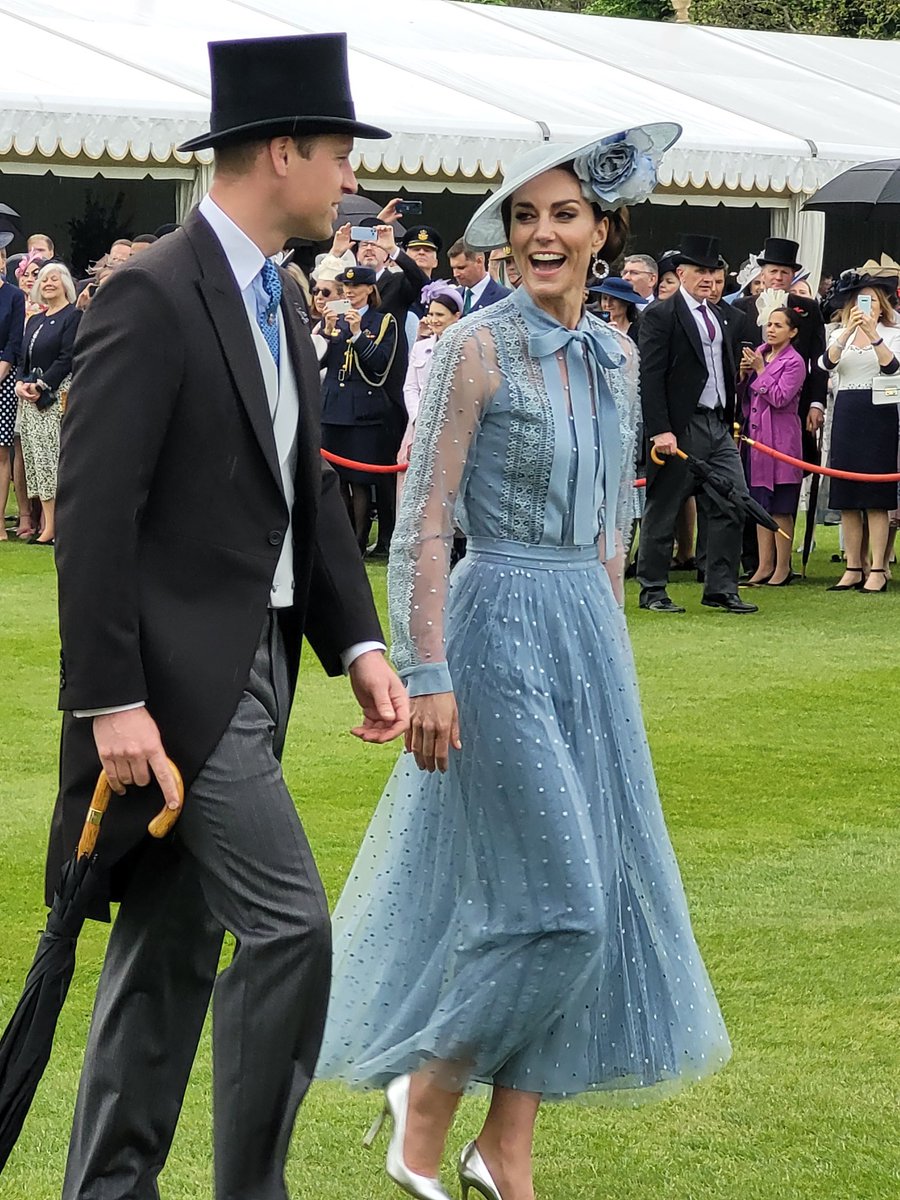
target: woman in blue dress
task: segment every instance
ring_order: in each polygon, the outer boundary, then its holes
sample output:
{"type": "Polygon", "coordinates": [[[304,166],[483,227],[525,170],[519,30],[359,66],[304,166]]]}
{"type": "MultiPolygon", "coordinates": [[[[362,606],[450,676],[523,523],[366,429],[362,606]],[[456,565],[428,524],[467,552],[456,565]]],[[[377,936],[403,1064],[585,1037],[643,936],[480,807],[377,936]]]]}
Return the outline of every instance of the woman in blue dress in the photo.
{"type": "Polygon", "coordinates": [[[491,1085],[492,1095],[484,1126],[457,1161],[460,1183],[488,1200],[533,1200],[530,1147],[540,1101],[578,1097],[632,1103],[669,1093],[718,1069],[730,1055],[727,1034],[693,935],[653,776],[621,601],[624,530],[630,521],[638,400],[636,350],[629,340],[584,311],[584,280],[621,252],[627,228],[626,205],[650,194],[659,157],[681,132],[676,125],[652,125],[613,135],[574,151],[544,146],[530,152],[471,221],[466,240],[478,248],[510,242],[524,282],[514,294],[448,329],[435,352],[391,553],[389,589],[394,658],[413,699],[408,745],[385,790],[335,912],[335,981],[319,1075],[385,1091],[385,1113],[394,1119],[386,1170],[403,1189],[422,1200],[446,1198],[437,1174],[459,1094],[473,1081],[491,1085]],[[468,537],[468,553],[449,578],[449,556],[455,526],[468,537]]]}

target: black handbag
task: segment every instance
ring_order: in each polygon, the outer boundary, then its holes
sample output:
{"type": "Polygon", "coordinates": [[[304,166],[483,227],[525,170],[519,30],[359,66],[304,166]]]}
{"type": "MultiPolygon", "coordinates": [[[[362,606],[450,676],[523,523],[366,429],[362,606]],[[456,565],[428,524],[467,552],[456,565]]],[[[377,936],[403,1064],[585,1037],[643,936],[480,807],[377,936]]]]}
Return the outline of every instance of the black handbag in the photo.
{"type": "MultiPolygon", "coordinates": [[[[49,389],[40,389],[40,394],[38,398],[34,403],[36,408],[41,411],[45,410],[51,407],[58,401],[59,397],[57,392],[49,389]]],[[[39,368],[35,368],[22,377],[21,383],[36,384],[43,378],[43,371],[39,368]]]]}

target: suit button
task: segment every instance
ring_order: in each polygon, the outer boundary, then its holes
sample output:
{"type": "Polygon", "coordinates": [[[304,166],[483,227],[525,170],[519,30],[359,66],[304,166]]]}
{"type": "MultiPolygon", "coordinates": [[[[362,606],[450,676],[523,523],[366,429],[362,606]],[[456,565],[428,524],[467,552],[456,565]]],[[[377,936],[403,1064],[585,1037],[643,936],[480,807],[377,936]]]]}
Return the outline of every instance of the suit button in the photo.
{"type": "Polygon", "coordinates": [[[268,535],[268,543],[273,546],[278,546],[282,544],[283,540],[283,533],[277,530],[273,530],[268,535]]]}

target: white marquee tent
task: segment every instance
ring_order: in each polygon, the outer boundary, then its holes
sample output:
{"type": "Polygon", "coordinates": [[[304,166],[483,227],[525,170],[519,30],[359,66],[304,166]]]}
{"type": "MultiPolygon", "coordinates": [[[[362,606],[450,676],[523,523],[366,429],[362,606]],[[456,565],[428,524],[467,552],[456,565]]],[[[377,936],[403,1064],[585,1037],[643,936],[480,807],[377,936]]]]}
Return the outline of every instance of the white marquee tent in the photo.
{"type": "Polygon", "coordinates": [[[656,203],[757,204],[773,209],[772,231],[802,240],[808,266],[820,261],[822,224],[818,214],[801,214],[800,205],[815,188],[855,162],[900,155],[900,47],[894,43],[740,31],[544,12],[435,0],[342,0],[84,0],[0,0],[0,41],[7,51],[0,87],[0,169],[6,173],[151,177],[177,179],[182,213],[207,183],[209,154],[179,155],[173,147],[206,127],[208,104],[207,40],[347,29],[351,48],[352,84],[359,114],[396,132],[389,142],[357,143],[361,180],[373,187],[484,192],[518,151],[541,140],[569,140],[647,120],[678,120],[685,134],[664,160],[656,203]]]}

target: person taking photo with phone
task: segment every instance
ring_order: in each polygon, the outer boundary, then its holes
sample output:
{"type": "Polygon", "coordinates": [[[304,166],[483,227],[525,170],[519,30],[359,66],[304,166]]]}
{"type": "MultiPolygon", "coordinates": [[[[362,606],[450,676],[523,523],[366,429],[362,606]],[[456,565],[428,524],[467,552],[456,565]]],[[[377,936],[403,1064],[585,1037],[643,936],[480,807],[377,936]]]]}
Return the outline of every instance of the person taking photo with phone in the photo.
{"type": "MultiPolygon", "coordinates": [[[[900,329],[888,296],[897,292],[900,267],[866,264],[855,271],[846,272],[837,285],[835,300],[841,304],[838,328],[832,333],[821,364],[833,374],[835,399],[831,440],[831,467],[858,473],[890,474],[898,469],[898,408],[896,404],[873,405],[873,377],[896,374],[900,365],[900,329]]],[[[841,579],[828,590],[878,594],[887,590],[887,550],[889,534],[889,510],[897,508],[898,490],[896,482],[865,482],[833,478],[830,489],[830,506],[840,511],[846,566],[841,579]],[[867,528],[871,564],[867,576],[862,560],[864,536],[867,528]]]]}

